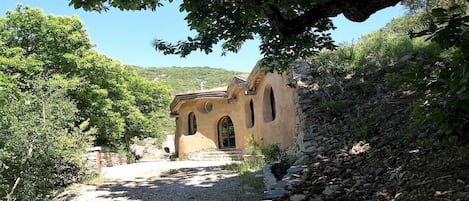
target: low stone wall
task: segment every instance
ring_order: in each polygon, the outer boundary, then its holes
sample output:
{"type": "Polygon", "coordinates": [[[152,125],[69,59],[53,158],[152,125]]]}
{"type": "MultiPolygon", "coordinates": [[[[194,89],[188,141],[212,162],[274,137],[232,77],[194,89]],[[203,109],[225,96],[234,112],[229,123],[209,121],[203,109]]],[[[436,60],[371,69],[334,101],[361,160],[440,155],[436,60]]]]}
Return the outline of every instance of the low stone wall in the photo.
{"type": "Polygon", "coordinates": [[[87,149],[87,154],[84,154],[83,158],[87,167],[87,174],[90,175],[98,175],[98,177],[101,173],[101,147],[94,147],[87,149]]]}
{"type": "Polygon", "coordinates": [[[123,154],[116,153],[110,152],[102,153],[101,151],[101,147],[94,147],[87,150],[88,151],[83,157],[84,160],[88,170],[87,169],[87,174],[92,175],[98,175],[98,177],[101,173],[101,167],[110,167],[118,165],[128,164],[129,162],[128,157],[123,154]]]}

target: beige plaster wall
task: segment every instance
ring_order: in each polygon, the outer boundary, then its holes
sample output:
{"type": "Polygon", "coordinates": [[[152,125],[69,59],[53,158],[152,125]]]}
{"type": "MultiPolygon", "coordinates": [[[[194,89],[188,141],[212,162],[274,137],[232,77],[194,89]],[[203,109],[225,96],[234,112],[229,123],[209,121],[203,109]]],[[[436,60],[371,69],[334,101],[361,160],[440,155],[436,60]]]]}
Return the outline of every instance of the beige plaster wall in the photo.
{"type": "MultiPolygon", "coordinates": [[[[209,149],[218,149],[218,143],[217,124],[219,119],[226,115],[230,115],[230,108],[227,99],[212,99],[193,100],[183,103],[180,109],[176,127],[176,143],[178,148],[177,150],[180,158],[185,158],[187,153],[209,149]],[[190,112],[194,112],[197,123],[197,131],[194,135],[189,135],[188,124],[188,117],[190,112]],[[203,109],[206,102],[210,102],[212,105],[212,111],[208,112],[204,111],[203,109]]],[[[235,124],[235,117],[230,116],[235,124]]],[[[236,134],[236,127],[235,132],[236,134]]]]}
{"type": "Polygon", "coordinates": [[[290,88],[286,85],[287,79],[285,75],[273,74],[267,74],[261,83],[257,86],[255,95],[246,95],[242,92],[236,95],[234,102],[228,103],[227,99],[218,98],[193,100],[185,102],[181,105],[176,123],[176,148],[180,158],[184,159],[187,154],[192,152],[209,149],[218,149],[218,122],[223,116],[228,116],[232,119],[235,130],[236,144],[236,149],[245,149],[247,145],[246,139],[250,134],[254,134],[258,144],[265,146],[278,143],[283,150],[294,142],[295,120],[295,107],[293,95],[294,89],[290,88]],[[265,121],[264,116],[265,110],[263,106],[264,102],[264,91],[269,84],[274,91],[276,110],[276,118],[271,121],[265,121]],[[197,122],[197,133],[193,135],[188,135],[188,116],[190,112],[194,112],[197,122]],[[250,117],[248,104],[251,99],[253,100],[255,120],[253,127],[248,127],[247,122],[250,117]],[[206,112],[203,108],[207,101],[212,104],[212,111],[206,112]]]}
{"type": "MultiPolygon", "coordinates": [[[[282,149],[286,148],[294,142],[294,134],[296,122],[295,119],[295,107],[293,95],[295,90],[287,86],[287,78],[285,75],[273,74],[267,74],[262,82],[256,88],[257,93],[252,98],[254,102],[255,114],[255,124],[252,132],[257,136],[259,144],[266,146],[270,144],[279,144],[282,149]],[[265,99],[269,99],[269,97],[263,97],[266,95],[265,91],[268,84],[273,88],[276,108],[276,118],[271,121],[266,121],[264,117],[267,112],[264,107],[265,99]]],[[[247,96],[244,98],[248,98],[251,96],[247,96]]]]}

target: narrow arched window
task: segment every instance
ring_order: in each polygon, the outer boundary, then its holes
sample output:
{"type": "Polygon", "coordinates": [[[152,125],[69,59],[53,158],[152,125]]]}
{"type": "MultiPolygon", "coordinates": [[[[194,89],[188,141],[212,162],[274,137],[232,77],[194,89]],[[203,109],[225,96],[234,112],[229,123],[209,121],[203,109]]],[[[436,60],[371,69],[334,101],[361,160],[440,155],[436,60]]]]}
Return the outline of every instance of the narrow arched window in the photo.
{"type": "Polygon", "coordinates": [[[272,119],[273,121],[276,117],[276,106],[274,92],[272,88],[270,88],[270,101],[271,113],[272,119]]]}
{"type": "Polygon", "coordinates": [[[246,122],[246,126],[249,128],[253,127],[255,122],[254,109],[254,104],[252,98],[245,106],[246,122]]]}
{"type": "Polygon", "coordinates": [[[250,108],[250,117],[252,126],[254,126],[255,122],[254,107],[253,101],[251,98],[249,106],[250,108]]]}
{"type": "Polygon", "coordinates": [[[270,85],[266,86],[266,87],[264,91],[263,98],[263,111],[264,121],[267,122],[273,121],[276,117],[276,108],[275,95],[273,89],[270,85]]]}
{"type": "Polygon", "coordinates": [[[190,114],[189,112],[188,119],[188,134],[191,135],[195,134],[197,131],[197,123],[195,115],[192,111],[190,114]]]}

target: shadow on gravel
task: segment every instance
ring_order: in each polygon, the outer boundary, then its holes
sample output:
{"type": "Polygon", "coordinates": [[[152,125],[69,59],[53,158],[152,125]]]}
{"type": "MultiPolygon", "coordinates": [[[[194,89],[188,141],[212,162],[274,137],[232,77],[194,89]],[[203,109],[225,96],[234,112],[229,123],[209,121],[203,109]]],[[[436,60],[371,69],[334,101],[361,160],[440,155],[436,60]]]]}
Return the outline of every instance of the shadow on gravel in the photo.
{"type": "Polygon", "coordinates": [[[251,187],[241,184],[237,175],[229,171],[223,170],[219,167],[201,167],[199,168],[185,168],[163,172],[160,177],[144,178],[137,178],[131,181],[117,181],[98,186],[97,191],[107,191],[111,193],[100,196],[99,199],[114,200],[131,200],[184,201],[188,200],[219,201],[235,201],[239,200],[246,201],[262,200],[262,193],[257,191],[251,187]]]}

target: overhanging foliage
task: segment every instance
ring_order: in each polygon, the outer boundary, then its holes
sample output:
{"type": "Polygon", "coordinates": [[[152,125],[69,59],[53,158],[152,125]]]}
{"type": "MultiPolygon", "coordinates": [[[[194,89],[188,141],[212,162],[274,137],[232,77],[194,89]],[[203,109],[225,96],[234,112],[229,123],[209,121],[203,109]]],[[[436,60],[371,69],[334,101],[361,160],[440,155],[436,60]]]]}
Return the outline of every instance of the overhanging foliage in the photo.
{"type": "MultiPolygon", "coordinates": [[[[264,57],[262,63],[266,70],[271,71],[275,70],[282,71],[288,69],[290,62],[300,57],[306,58],[323,49],[333,49],[335,46],[328,31],[333,30],[334,26],[329,18],[342,14],[351,21],[361,22],[368,19],[370,15],[384,8],[396,5],[402,0],[322,0],[307,1],[297,0],[280,1],[268,0],[264,1],[252,0],[226,0],[222,1],[208,0],[197,1],[191,0],[183,0],[180,6],[180,12],[187,12],[186,20],[191,30],[195,30],[198,34],[194,37],[189,37],[174,44],[168,43],[161,39],[156,39],[154,43],[155,49],[166,54],[176,54],[184,57],[194,51],[200,50],[208,54],[212,52],[214,45],[221,43],[223,55],[229,52],[237,52],[247,40],[257,38],[261,40],[260,50],[264,57]]],[[[163,1],[157,0],[131,1],[120,1],[96,0],[90,1],[70,0],[70,5],[90,11],[105,11],[114,6],[122,10],[140,10],[149,9],[154,10],[163,5],[163,1]]],[[[168,0],[169,4],[174,0],[168,0]]]]}

